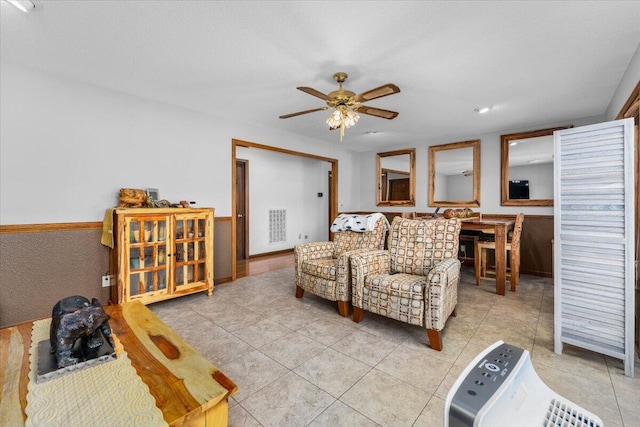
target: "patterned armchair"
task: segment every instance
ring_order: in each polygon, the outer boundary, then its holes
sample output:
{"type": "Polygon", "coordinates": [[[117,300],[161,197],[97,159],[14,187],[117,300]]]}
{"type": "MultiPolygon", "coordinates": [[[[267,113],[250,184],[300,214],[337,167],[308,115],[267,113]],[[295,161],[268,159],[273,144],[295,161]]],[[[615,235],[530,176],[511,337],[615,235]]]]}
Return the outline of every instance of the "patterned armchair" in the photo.
{"type": "Polygon", "coordinates": [[[388,223],[387,219],[381,214],[374,214],[363,217],[372,217],[372,230],[359,232],[348,230],[335,232],[333,242],[317,242],[294,246],[296,297],[301,299],[305,290],[326,299],[337,302],[339,312],[341,316],[348,317],[351,298],[351,286],[349,260],[349,256],[355,253],[383,249],[388,223]]]}
{"type": "Polygon", "coordinates": [[[447,219],[421,220],[405,219],[395,216],[389,231],[388,250],[351,255],[353,319],[356,323],[361,321],[364,310],[404,322],[425,327],[432,348],[439,351],[442,349],[441,331],[450,315],[455,315],[461,264],[457,257],[461,224],[457,218],[447,219]]]}

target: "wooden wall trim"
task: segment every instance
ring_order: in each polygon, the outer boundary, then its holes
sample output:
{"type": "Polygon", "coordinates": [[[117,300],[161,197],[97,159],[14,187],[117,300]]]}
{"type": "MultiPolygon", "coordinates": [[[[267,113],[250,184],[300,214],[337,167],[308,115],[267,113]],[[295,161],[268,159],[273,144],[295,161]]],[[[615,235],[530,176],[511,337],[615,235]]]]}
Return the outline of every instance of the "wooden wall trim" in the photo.
{"type": "Polygon", "coordinates": [[[258,254],[249,255],[249,259],[254,259],[271,256],[277,255],[292,254],[294,253],[294,248],[289,248],[291,249],[286,249],[275,251],[270,252],[266,252],[258,254]]]}
{"type": "Polygon", "coordinates": [[[232,141],[235,146],[239,146],[249,148],[257,148],[280,153],[293,155],[303,157],[310,158],[323,161],[332,162],[337,162],[337,159],[296,151],[282,148],[265,145],[237,139],[233,139],[232,141]]]}
{"type": "MultiPolygon", "coordinates": [[[[99,221],[93,221],[91,222],[77,222],[55,223],[27,224],[0,225],[0,234],[34,233],[43,232],[66,231],[81,230],[102,229],[103,222],[99,221]]],[[[215,217],[213,221],[227,222],[231,222],[231,217],[215,217]]]]}
{"type": "Polygon", "coordinates": [[[30,233],[43,232],[64,231],[97,229],[101,229],[104,223],[100,222],[84,222],[62,223],[25,224],[7,225],[0,225],[0,234],[30,233]]]}

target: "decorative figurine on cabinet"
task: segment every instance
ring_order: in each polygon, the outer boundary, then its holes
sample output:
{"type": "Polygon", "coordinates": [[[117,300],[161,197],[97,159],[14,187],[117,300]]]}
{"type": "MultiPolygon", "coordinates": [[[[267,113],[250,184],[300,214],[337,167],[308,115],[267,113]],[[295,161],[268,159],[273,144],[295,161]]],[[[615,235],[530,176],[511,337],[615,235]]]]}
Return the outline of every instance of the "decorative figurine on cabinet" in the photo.
{"type": "Polygon", "coordinates": [[[52,309],[52,319],[50,329],[50,337],[51,353],[55,355],[57,367],[62,368],[79,363],[79,359],[72,354],[75,342],[80,338],[82,351],[85,355],[99,348],[103,345],[102,335],[111,346],[115,348],[108,321],[110,317],[104,310],[98,299],[94,298],[90,301],[86,298],[81,296],[71,296],[58,301],[52,309]]]}
{"type": "Polygon", "coordinates": [[[119,207],[133,207],[138,208],[146,206],[147,199],[147,195],[145,190],[139,189],[121,188],[119,193],[119,197],[120,203],[119,207]]]}

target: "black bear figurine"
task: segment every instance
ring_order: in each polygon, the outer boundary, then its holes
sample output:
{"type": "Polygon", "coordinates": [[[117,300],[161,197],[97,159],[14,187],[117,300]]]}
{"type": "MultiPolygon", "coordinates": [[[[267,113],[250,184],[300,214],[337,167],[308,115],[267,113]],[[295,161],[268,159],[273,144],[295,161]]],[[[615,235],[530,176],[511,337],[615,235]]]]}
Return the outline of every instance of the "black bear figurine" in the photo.
{"type": "Polygon", "coordinates": [[[94,298],[90,302],[87,298],[80,296],[71,296],[58,301],[52,309],[52,318],[50,332],[51,353],[55,354],[58,369],[78,363],[78,358],[71,355],[76,340],[81,339],[81,348],[85,355],[91,350],[99,348],[103,343],[101,333],[111,346],[115,348],[108,322],[110,317],[104,310],[98,299],[94,298]]]}

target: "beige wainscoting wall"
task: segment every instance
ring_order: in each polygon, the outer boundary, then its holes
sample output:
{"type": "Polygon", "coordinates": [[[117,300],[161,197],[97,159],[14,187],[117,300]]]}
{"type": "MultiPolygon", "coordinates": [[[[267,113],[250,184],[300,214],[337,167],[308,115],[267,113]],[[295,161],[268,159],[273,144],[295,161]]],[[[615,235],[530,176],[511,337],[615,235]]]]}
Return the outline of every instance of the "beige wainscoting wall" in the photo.
{"type": "MultiPolygon", "coordinates": [[[[110,289],[101,287],[101,276],[109,273],[110,257],[110,249],[100,243],[102,231],[102,222],[83,222],[77,223],[35,224],[21,225],[0,225],[0,328],[51,316],[51,310],[57,301],[67,296],[80,295],[90,298],[96,297],[104,304],[109,303],[110,289]]],[[[214,279],[216,284],[231,281],[231,217],[216,217],[214,227],[214,279]]]]}
{"type": "MultiPolygon", "coordinates": [[[[0,225],[0,328],[27,321],[49,317],[53,306],[59,299],[72,295],[81,295],[90,298],[97,297],[104,304],[109,303],[110,289],[101,287],[101,276],[109,272],[109,249],[100,243],[103,222],[84,222],[79,223],[12,225],[0,225]]],[[[521,244],[521,273],[551,277],[552,271],[552,256],[553,216],[527,215],[525,219],[521,244]]],[[[214,277],[216,285],[231,281],[232,274],[231,229],[231,217],[216,217],[214,237],[214,277]]],[[[401,213],[385,213],[390,220],[401,213]]],[[[483,215],[488,218],[495,215],[483,215]]]]}
{"type": "MultiPolygon", "coordinates": [[[[553,216],[547,215],[525,215],[523,226],[521,240],[521,265],[520,270],[522,274],[526,274],[547,277],[552,277],[552,242],[554,231],[554,227],[553,216]]],[[[483,218],[487,219],[496,218],[515,218],[515,215],[493,214],[483,214],[483,218]]],[[[391,223],[393,217],[403,215],[399,212],[383,212],[391,223]]],[[[432,213],[421,213],[419,212],[415,215],[422,216],[428,216],[432,213]]]]}

